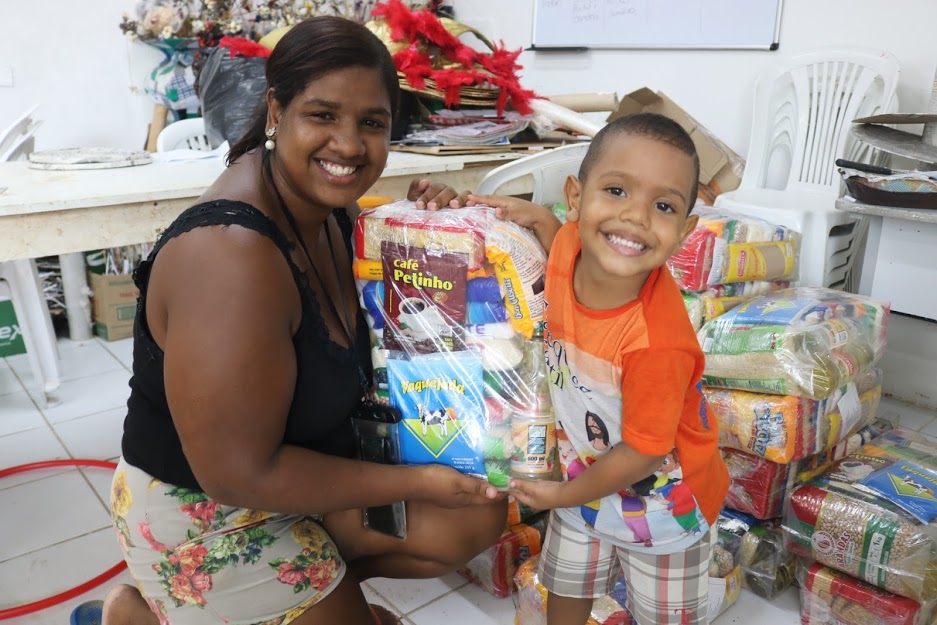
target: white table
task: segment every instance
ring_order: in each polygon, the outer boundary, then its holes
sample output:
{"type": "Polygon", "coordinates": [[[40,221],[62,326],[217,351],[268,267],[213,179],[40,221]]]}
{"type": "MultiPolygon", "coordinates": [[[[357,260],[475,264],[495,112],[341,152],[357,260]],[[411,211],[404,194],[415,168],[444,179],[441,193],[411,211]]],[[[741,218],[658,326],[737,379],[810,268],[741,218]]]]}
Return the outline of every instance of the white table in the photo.
{"type": "MultiPolygon", "coordinates": [[[[87,301],[83,251],[152,241],[213,182],[223,169],[222,159],[204,159],[190,162],[156,163],[134,167],[100,170],[48,171],[30,169],[25,162],[0,162],[0,199],[0,261],[60,254],[71,337],[77,340],[90,338],[90,307],[87,301]]],[[[458,189],[474,189],[487,172],[499,165],[523,155],[516,153],[496,153],[479,155],[437,156],[391,152],[384,174],[367,194],[403,197],[413,177],[429,175],[458,189]]]]}
{"type": "Polygon", "coordinates": [[[869,230],[863,262],[859,289],[859,293],[892,302],[892,310],[937,321],[937,210],[898,208],[860,203],[842,198],[836,201],[836,208],[869,218],[869,230]]]}

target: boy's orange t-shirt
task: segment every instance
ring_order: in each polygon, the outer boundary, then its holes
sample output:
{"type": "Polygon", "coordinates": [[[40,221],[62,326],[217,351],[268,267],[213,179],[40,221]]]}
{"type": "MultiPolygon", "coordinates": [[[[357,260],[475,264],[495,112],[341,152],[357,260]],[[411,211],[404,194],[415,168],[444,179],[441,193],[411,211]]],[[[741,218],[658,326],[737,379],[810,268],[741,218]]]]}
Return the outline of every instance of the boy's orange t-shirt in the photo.
{"type": "Polygon", "coordinates": [[[665,267],[653,270],[636,300],[614,310],[594,311],[578,303],[573,288],[573,273],[581,248],[577,223],[563,225],[552,245],[547,269],[545,346],[554,408],[559,428],[559,448],[565,479],[574,479],[601,455],[621,442],[646,455],[666,456],[661,469],[647,479],[602,500],[574,509],[561,510],[565,520],[584,523],[586,530],[623,545],[654,550],[661,553],[679,550],[696,541],[703,529],[714,524],[728,491],[729,475],[718,449],[718,427],[699,388],[705,360],[687,315],[680,291],[665,267]]]}

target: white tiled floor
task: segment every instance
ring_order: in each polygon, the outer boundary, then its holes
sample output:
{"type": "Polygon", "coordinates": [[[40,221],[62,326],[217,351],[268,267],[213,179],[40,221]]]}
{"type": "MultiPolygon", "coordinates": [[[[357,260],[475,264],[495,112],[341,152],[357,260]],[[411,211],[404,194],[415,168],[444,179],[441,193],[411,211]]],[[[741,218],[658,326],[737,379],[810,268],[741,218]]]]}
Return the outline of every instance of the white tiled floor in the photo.
{"type": "MultiPolygon", "coordinates": [[[[105,506],[111,473],[100,469],[48,469],[0,479],[0,611],[61,592],[101,573],[119,561],[120,555],[105,506]]],[[[130,376],[131,344],[129,340],[109,343],[96,339],[84,342],[60,341],[62,384],[55,394],[58,401],[42,407],[25,356],[0,359],[0,469],[41,460],[69,458],[116,459],[120,452],[120,439],[130,376]]],[[[454,573],[438,579],[409,581],[384,579],[368,581],[363,589],[371,602],[382,604],[404,616],[406,625],[512,625],[514,610],[512,599],[497,599],[454,573]]],[[[753,613],[763,625],[794,625],[799,622],[797,593],[792,590],[769,603],[744,591],[738,603],[727,610],[716,623],[751,623],[753,613]]],[[[64,604],[40,612],[4,621],[5,625],[65,625],[72,608],[80,602],[103,597],[108,587],[131,580],[125,571],[114,580],[64,604]]],[[[883,400],[880,414],[896,420],[904,427],[937,436],[937,414],[892,400],[883,400]]]]}

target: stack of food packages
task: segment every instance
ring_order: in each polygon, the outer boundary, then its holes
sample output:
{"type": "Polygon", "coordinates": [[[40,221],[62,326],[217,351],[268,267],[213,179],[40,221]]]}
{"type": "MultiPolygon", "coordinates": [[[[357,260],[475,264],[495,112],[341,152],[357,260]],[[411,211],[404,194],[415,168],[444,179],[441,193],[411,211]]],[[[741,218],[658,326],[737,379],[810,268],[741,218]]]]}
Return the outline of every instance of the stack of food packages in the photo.
{"type": "Polygon", "coordinates": [[[799,248],[799,234],[789,229],[754,218],[720,212],[708,207],[697,207],[694,212],[700,216],[698,225],[683,244],[682,249],[668,260],[668,266],[681,290],[690,320],[696,330],[704,323],[725,313],[753,297],[787,288],[796,277],[799,248]]]}
{"type": "Polygon", "coordinates": [[[802,622],[806,625],[880,623],[886,625],[921,625],[933,623],[937,589],[937,444],[920,435],[902,430],[891,430],[835,464],[827,471],[794,490],[784,516],[783,528],[789,552],[806,559],[797,570],[801,593],[802,622]]]}
{"type": "MultiPolygon", "coordinates": [[[[371,335],[375,401],[396,408],[401,418],[396,427],[402,464],[445,464],[483,479],[503,490],[511,475],[531,479],[556,479],[555,434],[542,334],[546,256],[532,232],[496,217],[492,209],[476,208],[432,212],[417,210],[412,202],[397,202],[363,211],[356,224],[354,240],[354,268],[361,305],[366,312],[371,335]]],[[[498,596],[510,594],[515,568],[529,555],[538,553],[547,521],[515,506],[502,540],[470,563],[462,572],[498,596]]]]}
{"type": "MultiPolygon", "coordinates": [[[[868,298],[823,288],[794,288],[759,296],[706,323],[697,334],[707,359],[702,388],[720,430],[720,446],[732,479],[726,505],[764,521],[781,517],[785,500],[792,487],[809,479],[889,427],[888,423],[874,422],[882,387],[882,373],[873,367],[884,351],[889,306],[868,298]]],[[[778,571],[761,566],[760,575],[778,584],[756,581],[756,574],[742,576],[744,585],[768,598],[791,583],[792,559],[780,554],[772,560],[778,571]]],[[[764,527],[770,545],[780,545],[777,528],[764,527]]]]}
{"type": "MultiPolygon", "coordinates": [[[[514,599],[516,609],[515,616],[515,625],[546,625],[546,615],[547,591],[540,582],[537,572],[539,556],[533,556],[519,567],[514,579],[517,590],[514,599]]],[[[635,625],[636,622],[626,608],[627,589],[623,579],[619,578],[611,593],[594,600],[590,616],[586,625],[635,625]]]]}
{"type": "Polygon", "coordinates": [[[546,528],[549,512],[534,510],[512,499],[508,507],[508,514],[505,529],[498,541],[458,570],[460,574],[500,598],[508,597],[515,589],[515,575],[519,567],[532,557],[539,555],[546,528]]]}

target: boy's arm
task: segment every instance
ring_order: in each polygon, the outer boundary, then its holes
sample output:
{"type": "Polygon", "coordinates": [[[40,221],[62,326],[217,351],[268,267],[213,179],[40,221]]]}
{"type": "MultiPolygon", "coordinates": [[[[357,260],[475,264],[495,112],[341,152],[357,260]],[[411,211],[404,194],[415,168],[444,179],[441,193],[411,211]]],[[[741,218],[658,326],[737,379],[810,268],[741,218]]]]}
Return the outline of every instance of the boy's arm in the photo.
{"type": "Polygon", "coordinates": [[[547,509],[577,507],[621,491],[652,474],[662,466],[665,456],[650,456],[639,452],[624,443],[620,443],[601,457],[584,472],[572,480],[562,482],[511,480],[510,486],[512,495],[524,504],[536,509],[547,509]]]}
{"type": "Polygon", "coordinates": [[[465,206],[485,205],[494,207],[499,218],[509,220],[519,225],[532,230],[545,250],[549,253],[553,241],[562,224],[556,216],[546,207],[518,198],[507,196],[470,194],[465,206]]]}

